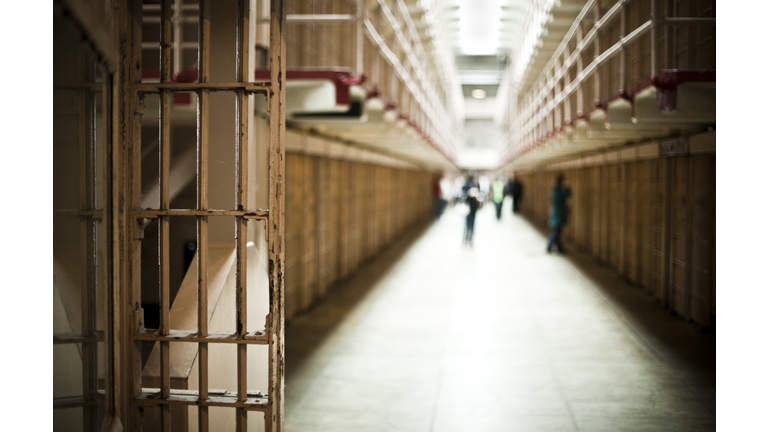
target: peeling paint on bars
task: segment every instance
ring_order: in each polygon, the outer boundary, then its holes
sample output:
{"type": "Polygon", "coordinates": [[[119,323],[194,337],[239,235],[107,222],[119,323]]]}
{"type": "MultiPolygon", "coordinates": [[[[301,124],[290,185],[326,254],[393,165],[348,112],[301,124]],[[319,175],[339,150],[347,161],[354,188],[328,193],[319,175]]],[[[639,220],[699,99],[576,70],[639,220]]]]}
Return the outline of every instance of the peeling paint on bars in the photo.
{"type": "MultiPolygon", "coordinates": [[[[167,336],[170,332],[170,221],[168,216],[162,216],[158,222],[160,293],[160,333],[167,336]]],[[[160,135],[159,139],[160,155],[160,170],[159,174],[160,188],[160,210],[168,210],[170,206],[170,194],[169,190],[170,180],[170,93],[161,90],[160,135]]],[[[160,62],[160,82],[167,83],[171,81],[171,5],[170,0],[163,0],[161,4],[161,39],[160,62]]],[[[170,341],[160,341],[161,377],[161,392],[163,398],[170,397],[170,341]]],[[[161,429],[166,432],[171,432],[171,414],[169,406],[162,406],[161,429]]]]}
{"type": "Polygon", "coordinates": [[[286,52],[285,35],[286,13],[284,0],[272,0],[270,18],[270,78],[271,86],[269,94],[270,136],[269,161],[269,207],[270,211],[269,230],[269,284],[270,312],[267,318],[269,345],[269,384],[270,410],[265,415],[265,432],[282,432],[284,427],[283,415],[284,403],[283,399],[284,385],[284,297],[285,281],[283,272],[285,259],[284,246],[285,198],[283,185],[285,169],[285,101],[284,75],[286,68],[286,52]]]}
{"type": "MultiPolygon", "coordinates": [[[[208,210],[208,203],[209,117],[209,89],[203,89],[198,92],[197,121],[198,156],[197,161],[197,200],[198,210],[203,211],[208,210]]],[[[208,216],[197,216],[197,269],[198,278],[197,282],[198,292],[198,332],[201,337],[209,338],[208,325],[208,220],[208,216]]],[[[210,72],[210,0],[201,0],[199,9],[198,30],[198,73],[200,84],[204,86],[208,84],[210,72]]],[[[199,400],[203,401],[209,399],[209,362],[208,339],[200,342],[198,346],[198,360],[199,400]]],[[[198,410],[198,431],[203,432],[209,431],[209,411],[207,405],[199,405],[198,410]]]]}
{"type": "MultiPolygon", "coordinates": [[[[236,177],[235,182],[236,192],[235,207],[239,210],[244,210],[248,208],[247,197],[248,186],[247,181],[248,165],[248,123],[249,117],[247,96],[244,90],[237,90],[235,107],[237,120],[236,127],[236,177]]],[[[247,240],[248,232],[247,220],[242,217],[236,217],[236,274],[235,278],[236,290],[236,327],[238,336],[243,337],[247,331],[247,240]]],[[[237,81],[242,83],[248,81],[249,26],[250,0],[238,0],[236,51],[236,65],[237,81]]],[[[241,344],[237,346],[237,401],[241,403],[247,401],[247,378],[248,374],[247,345],[241,344]]],[[[239,406],[236,410],[236,430],[240,432],[248,432],[248,421],[247,411],[239,406]]]]}
{"type": "MultiPolygon", "coordinates": [[[[198,19],[198,61],[199,83],[171,83],[172,41],[171,32],[179,32],[171,18],[172,3],[179,7],[179,0],[163,0],[161,6],[160,83],[140,83],[138,79],[129,88],[126,100],[138,101],[144,94],[158,93],[160,98],[159,129],[159,159],[160,209],[138,209],[135,193],[126,210],[132,229],[140,230],[144,219],[158,219],[158,259],[161,321],[159,330],[144,329],[139,290],[134,292],[129,309],[131,343],[138,347],[138,341],[159,341],[161,348],[161,380],[159,389],[141,388],[140,368],[128,376],[131,387],[138,390],[132,400],[132,415],[127,424],[132,430],[141,427],[141,407],[160,407],[162,414],[161,429],[168,431],[171,427],[170,406],[197,406],[199,431],[210,430],[208,406],[235,408],[237,431],[247,431],[248,411],[263,411],[266,431],[283,431],[284,317],[283,313],[284,281],[284,193],[285,91],[284,87],[285,57],[284,28],[285,22],[284,1],[272,1],[270,50],[274,67],[270,83],[250,83],[249,67],[251,0],[238,0],[236,55],[237,83],[210,83],[210,0],[201,0],[198,19]],[[170,209],[170,115],[172,94],[179,92],[197,92],[197,148],[196,171],[197,204],[195,209],[170,209]],[[235,219],[235,271],[236,303],[235,332],[210,332],[208,327],[209,217],[229,216],[235,219]],[[169,232],[171,217],[195,218],[197,234],[197,330],[173,330],[170,323],[169,232]],[[235,205],[233,209],[209,209],[209,164],[210,92],[233,92],[236,100],[235,205]],[[252,209],[248,202],[248,129],[252,114],[249,110],[249,95],[266,93],[270,110],[270,210],[252,209]],[[247,245],[249,220],[265,220],[269,253],[270,308],[265,329],[248,332],[247,317],[247,245]],[[170,389],[170,342],[198,343],[199,391],[170,389]],[[237,345],[237,388],[234,392],[209,389],[208,347],[209,343],[237,345]],[[248,345],[269,345],[269,393],[265,394],[247,389],[248,345]]],[[[135,272],[140,266],[141,233],[133,233],[132,266],[135,272]]],[[[140,164],[138,151],[128,163],[133,188],[139,188],[140,178],[135,174],[140,164]]],[[[64,216],[80,217],[85,221],[98,220],[100,215],[92,211],[73,209],[64,216]]],[[[126,119],[132,122],[133,132],[139,134],[140,103],[135,113],[126,119]]],[[[66,340],[91,340],[90,335],[64,335],[53,343],[62,343],[66,340]]],[[[137,37],[137,43],[131,43],[136,59],[141,57],[141,38],[137,37]]],[[[126,35],[139,36],[140,24],[126,30],[126,35]]],[[[139,350],[130,352],[130,359],[140,366],[139,350]]],[[[140,16],[141,4],[135,9],[125,17],[140,16]]]]}

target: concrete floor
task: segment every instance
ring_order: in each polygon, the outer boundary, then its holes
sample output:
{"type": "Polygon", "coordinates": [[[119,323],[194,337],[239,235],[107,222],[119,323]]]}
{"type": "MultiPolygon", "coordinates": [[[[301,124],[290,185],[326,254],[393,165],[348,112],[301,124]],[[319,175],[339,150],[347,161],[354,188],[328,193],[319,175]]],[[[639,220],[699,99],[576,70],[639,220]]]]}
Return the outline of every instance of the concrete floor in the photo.
{"type": "Polygon", "coordinates": [[[567,255],[545,253],[545,236],[519,215],[512,216],[507,201],[501,221],[496,221],[492,206],[486,205],[477,215],[474,247],[462,245],[463,218],[459,208],[450,210],[436,223],[399,241],[311,311],[291,321],[286,328],[286,430],[298,432],[329,431],[473,431],[715,431],[715,335],[700,333],[691,325],[665,311],[643,291],[629,285],[572,248],[567,255]]]}

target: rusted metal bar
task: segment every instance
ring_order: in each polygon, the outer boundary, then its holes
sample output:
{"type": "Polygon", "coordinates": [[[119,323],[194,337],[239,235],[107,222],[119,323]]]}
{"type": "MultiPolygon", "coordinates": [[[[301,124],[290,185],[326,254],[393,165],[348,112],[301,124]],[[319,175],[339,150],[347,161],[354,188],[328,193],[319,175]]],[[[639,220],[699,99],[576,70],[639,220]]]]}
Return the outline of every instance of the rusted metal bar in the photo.
{"type": "Polygon", "coordinates": [[[270,216],[268,221],[269,227],[268,259],[270,310],[267,320],[267,330],[269,341],[269,410],[265,415],[265,432],[282,432],[284,428],[283,412],[284,408],[284,322],[285,276],[284,225],[285,193],[283,183],[285,176],[285,87],[286,53],[285,35],[286,15],[284,0],[271,0],[270,43],[270,79],[271,83],[269,103],[270,107],[269,192],[269,202],[270,216]]]}
{"type": "MultiPolygon", "coordinates": [[[[183,42],[183,41],[173,45],[176,46],[181,50],[186,49],[196,49],[198,45],[197,42],[183,42]]],[[[147,50],[156,50],[161,48],[157,43],[151,42],[143,42],[142,45],[142,49],[147,50]]],[[[189,21],[196,24],[196,21],[189,21]]]]}
{"type": "MultiPolygon", "coordinates": [[[[198,342],[198,363],[199,399],[203,401],[209,399],[209,355],[208,346],[210,335],[208,329],[208,250],[209,246],[208,235],[208,216],[197,215],[197,254],[198,332],[199,336],[206,339],[198,342]]],[[[197,112],[197,210],[208,213],[209,145],[209,102],[210,94],[209,89],[202,89],[198,91],[197,112]]],[[[211,0],[201,0],[199,4],[198,19],[198,79],[200,84],[205,85],[209,84],[210,78],[210,24],[211,0]]],[[[203,432],[209,432],[209,413],[208,406],[198,406],[198,431],[203,432]]]]}
{"type": "MultiPolygon", "coordinates": [[[[158,242],[160,301],[160,333],[167,336],[170,332],[170,232],[170,221],[168,216],[162,216],[158,222],[158,242]]],[[[160,111],[159,163],[160,201],[160,210],[168,210],[170,206],[170,116],[171,94],[165,91],[160,91],[161,104],[160,111]]],[[[161,24],[160,79],[162,83],[171,83],[171,33],[172,29],[171,16],[171,0],[161,0],[161,24]]],[[[168,341],[161,341],[160,346],[161,380],[162,397],[167,398],[170,394],[170,345],[168,341]]],[[[171,432],[170,406],[162,406],[161,429],[165,432],[171,432]]]]}
{"type": "Polygon", "coordinates": [[[267,344],[266,330],[249,332],[244,335],[241,335],[235,332],[208,332],[207,335],[202,335],[199,331],[185,330],[171,330],[168,335],[163,335],[159,330],[143,329],[134,335],[135,340],[156,341],[190,342],[199,343],[228,343],[241,345],[256,344],[267,344]]]}
{"type": "Polygon", "coordinates": [[[164,92],[168,93],[183,92],[192,92],[202,90],[207,90],[212,92],[221,91],[231,91],[229,92],[244,91],[250,94],[267,94],[270,84],[257,82],[229,83],[211,83],[207,82],[193,83],[174,83],[169,82],[165,83],[147,83],[137,84],[134,86],[139,93],[157,93],[164,92]]]}
{"type": "MultiPolygon", "coordinates": [[[[142,8],[146,11],[158,11],[161,9],[161,5],[157,4],[144,4],[142,8]]],[[[198,5],[196,4],[182,4],[181,6],[181,10],[189,10],[193,11],[198,9],[198,5]]]]}
{"type": "MultiPolygon", "coordinates": [[[[196,216],[200,217],[217,216],[230,216],[241,217],[246,219],[261,220],[267,220],[270,211],[266,210],[241,211],[239,210],[222,210],[204,209],[196,210],[174,209],[164,210],[142,209],[134,211],[134,215],[138,218],[157,218],[169,216],[196,216]]],[[[206,173],[207,176],[207,168],[206,173]]]]}
{"type": "MultiPolygon", "coordinates": [[[[236,190],[235,207],[242,210],[247,209],[248,135],[248,123],[249,117],[247,96],[244,91],[237,91],[236,96],[235,109],[237,118],[236,127],[236,141],[235,186],[236,190]]],[[[236,298],[236,331],[241,337],[247,333],[247,220],[241,217],[236,217],[235,237],[236,245],[236,271],[235,276],[236,298]]],[[[236,49],[236,73],[238,82],[249,82],[248,72],[250,47],[249,42],[249,27],[250,2],[246,0],[238,0],[238,7],[236,49]]],[[[247,345],[237,345],[237,400],[244,403],[247,399],[247,378],[248,374],[247,345]]],[[[248,432],[247,412],[242,408],[236,408],[236,430],[240,432],[248,432]]]]}
{"type": "Polygon", "coordinates": [[[58,209],[53,211],[53,217],[79,217],[98,220],[103,220],[105,212],[104,210],[87,210],[65,209],[58,209]]]}
{"type": "Polygon", "coordinates": [[[95,331],[91,333],[93,334],[87,336],[83,334],[79,333],[62,333],[53,335],[53,344],[66,344],[89,343],[102,342],[105,340],[103,331],[95,331]]]}
{"type": "Polygon", "coordinates": [[[121,356],[117,372],[119,377],[116,394],[121,395],[117,410],[125,414],[123,426],[125,430],[140,430],[142,422],[142,412],[136,405],[133,396],[141,392],[142,378],[141,343],[133,340],[132,334],[143,325],[143,311],[141,307],[141,262],[142,226],[133,219],[133,210],[139,206],[141,201],[141,139],[141,125],[137,115],[143,111],[143,106],[135,91],[134,85],[141,81],[141,52],[142,27],[140,2],[120,3],[116,8],[118,28],[117,42],[121,53],[114,94],[118,105],[113,115],[115,126],[116,140],[124,146],[117,153],[114,178],[117,179],[115,203],[115,228],[118,246],[116,275],[118,314],[116,321],[118,348],[121,356]]]}
{"type": "MultiPolygon", "coordinates": [[[[79,205],[82,210],[90,211],[96,208],[96,137],[94,131],[95,122],[93,97],[90,92],[80,91],[79,96],[79,110],[80,120],[78,126],[81,130],[80,188],[79,205]]],[[[99,268],[96,219],[84,218],[79,221],[81,233],[83,259],[81,263],[84,279],[81,291],[82,317],[80,330],[85,337],[93,337],[96,331],[97,313],[96,294],[98,278],[96,273],[99,268]]],[[[84,431],[96,431],[98,427],[96,408],[90,406],[97,390],[98,350],[97,343],[82,343],[82,384],[84,401],[89,405],[83,408],[84,431]]],[[[89,81],[94,81],[92,63],[82,60],[80,64],[82,79],[89,81]]]]}
{"type": "Polygon", "coordinates": [[[247,398],[242,401],[238,400],[238,393],[222,390],[218,391],[211,389],[208,399],[200,400],[198,391],[190,390],[183,390],[173,389],[168,397],[163,397],[160,390],[155,388],[144,388],[140,394],[136,397],[136,403],[140,406],[158,406],[169,407],[173,405],[178,406],[223,407],[240,409],[248,411],[255,411],[268,412],[269,408],[269,398],[265,395],[258,391],[251,390],[247,391],[247,398]]]}
{"type": "Polygon", "coordinates": [[[96,408],[99,402],[95,400],[87,400],[82,396],[71,396],[67,397],[58,397],[53,399],[53,409],[63,409],[78,408],[91,409],[96,408]]]}

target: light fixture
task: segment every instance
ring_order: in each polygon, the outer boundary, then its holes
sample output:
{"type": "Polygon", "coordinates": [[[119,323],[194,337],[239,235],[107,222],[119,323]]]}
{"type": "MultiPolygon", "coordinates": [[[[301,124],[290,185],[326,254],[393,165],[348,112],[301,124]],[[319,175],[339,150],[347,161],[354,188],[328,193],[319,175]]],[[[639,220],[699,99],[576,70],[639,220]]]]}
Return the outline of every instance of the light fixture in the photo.
{"type": "Polygon", "coordinates": [[[482,99],[486,97],[486,93],[484,90],[480,89],[474,89],[473,91],[472,89],[471,96],[474,98],[478,99],[482,99]]]}

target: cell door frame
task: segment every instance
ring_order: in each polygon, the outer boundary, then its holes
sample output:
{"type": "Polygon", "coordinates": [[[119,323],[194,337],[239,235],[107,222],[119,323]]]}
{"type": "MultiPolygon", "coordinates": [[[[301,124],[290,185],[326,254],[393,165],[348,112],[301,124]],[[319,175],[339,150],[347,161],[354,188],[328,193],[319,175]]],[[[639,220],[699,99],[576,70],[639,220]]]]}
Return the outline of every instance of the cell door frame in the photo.
{"type": "Polygon", "coordinates": [[[119,310],[118,329],[120,343],[119,403],[126,430],[140,430],[142,421],[141,407],[160,407],[162,431],[170,431],[170,408],[177,405],[198,407],[198,426],[201,431],[209,430],[208,407],[234,407],[237,431],[247,431],[248,411],[263,411],[266,431],[283,431],[284,355],[284,261],[285,95],[285,0],[272,0],[270,15],[270,82],[258,83],[249,75],[248,56],[255,44],[250,37],[251,1],[238,0],[236,82],[210,82],[210,11],[214,5],[212,0],[199,1],[198,66],[199,79],[192,83],[173,82],[171,73],[172,27],[172,0],[161,0],[161,56],[160,79],[158,83],[141,83],[141,0],[124,0],[118,8],[118,43],[122,56],[114,91],[119,100],[114,113],[119,148],[115,189],[117,278],[121,287],[117,302],[119,310]],[[207,320],[207,225],[209,219],[222,216],[236,218],[235,248],[236,332],[209,332],[207,320]],[[209,208],[207,203],[209,96],[213,92],[229,92],[236,96],[236,196],[234,208],[222,210],[209,208]],[[169,264],[169,222],[171,217],[196,218],[198,249],[198,316],[197,331],[173,330],[170,325],[169,264]],[[173,94],[178,92],[197,93],[197,209],[175,209],[170,207],[170,111],[173,94]],[[270,121],[269,170],[269,210],[248,210],[248,169],[248,136],[248,129],[254,114],[249,112],[248,96],[254,94],[266,95],[270,121]],[[269,312],[264,330],[248,332],[246,298],[248,220],[262,220],[266,226],[268,250],[269,312]],[[154,93],[160,98],[159,155],[160,204],[158,209],[141,208],[141,96],[154,93]],[[145,329],[141,304],[141,254],[142,222],[147,219],[156,219],[159,228],[160,329],[145,329]],[[237,390],[223,394],[208,391],[207,349],[211,343],[236,345],[237,390]],[[170,343],[189,342],[198,344],[200,391],[175,391],[170,388],[170,343]],[[247,387],[247,347],[252,344],[268,346],[268,390],[266,394],[252,394],[247,387]],[[154,341],[160,344],[161,384],[159,389],[142,388],[141,341],[154,341]]]}

